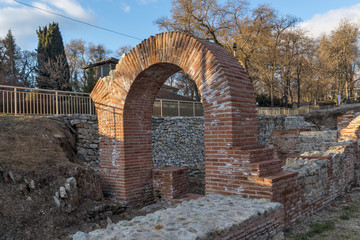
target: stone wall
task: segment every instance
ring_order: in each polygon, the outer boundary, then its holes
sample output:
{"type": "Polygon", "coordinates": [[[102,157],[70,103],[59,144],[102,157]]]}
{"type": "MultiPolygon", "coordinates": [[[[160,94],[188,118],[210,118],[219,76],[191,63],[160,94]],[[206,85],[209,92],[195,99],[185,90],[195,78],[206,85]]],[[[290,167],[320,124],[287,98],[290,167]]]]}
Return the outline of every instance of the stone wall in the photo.
{"type": "Polygon", "coordinates": [[[337,131],[299,131],[295,134],[294,130],[279,130],[273,132],[272,138],[277,144],[273,144],[275,153],[285,153],[281,156],[286,159],[286,164],[282,167],[285,171],[294,173],[295,177],[290,181],[282,183],[284,187],[273,200],[284,204],[286,220],[287,224],[291,224],[298,219],[309,214],[316,212],[323,208],[336,198],[342,195],[353,186],[358,184],[359,161],[358,158],[358,144],[356,140],[339,142],[337,135],[337,131]],[[290,132],[292,138],[290,143],[288,138],[290,132]],[[286,157],[286,149],[291,149],[286,157]]]}
{"type": "MultiPolygon", "coordinates": [[[[191,174],[196,173],[205,173],[204,154],[204,122],[203,117],[169,117],[167,118],[153,117],[152,124],[153,166],[156,168],[169,166],[180,167],[188,167],[191,174]]],[[[79,160],[83,161],[87,166],[99,167],[99,139],[97,119],[96,116],[75,114],[73,115],[65,115],[55,116],[54,118],[64,119],[77,136],[77,153],[79,160]]],[[[259,144],[268,146],[269,137],[274,130],[294,129],[305,128],[314,129],[313,125],[306,122],[302,116],[259,116],[259,133],[258,138],[259,144]]]]}
{"type": "Polygon", "coordinates": [[[89,233],[78,232],[74,235],[73,240],[88,239],[88,240],[97,239],[170,239],[176,240],[191,239],[246,239],[257,240],[261,239],[274,240],[280,240],[284,239],[283,231],[284,223],[284,214],[282,204],[274,203],[264,199],[248,199],[237,196],[209,195],[200,199],[184,202],[175,207],[165,209],[143,216],[136,217],[130,221],[121,221],[116,224],[109,224],[106,229],[95,230],[89,233]]]}
{"type": "Polygon", "coordinates": [[[260,145],[263,145],[268,146],[268,144],[269,138],[273,131],[274,130],[278,130],[301,129],[311,129],[315,131],[316,127],[313,123],[306,122],[303,116],[265,116],[261,115],[263,116],[258,116],[258,129],[259,135],[258,140],[260,145]]]}
{"type": "Polygon", "coordinates": [[[65,115],[51,116],[54,118],[63,119],[76,136],[76,141],[77,155],[78,159],[88,166],[97,167],[99,166],[99,144],[100,140],[99,138],[97,118],[96,115],[87,115],[74,114],[70,115],[65,115]]]}
{"type": "Polygon", "coordinates": [[[204,121],[202,117],[192,118],[194,117],[185,118],[181,117],[169,118],[163,118],[153,117],[152,124],[152,135],[153,157],[153,167],[158,168],[167,166],[182,167],[188,167],[191,172],[205,172],[204,155],[204,121]]]}
{"type": "Polygon", "coordinates": [[[292,158],[288,158],[284,170],[298,173],[296,180],[292,187],[298,191],[292,195],[293,203],[288,205],[285,209],[287,218],[292,220],[305,215],[314,213],[325,207],[338,197],[345,194],[353,185],[357,183],[356,175],[357,161],[357,143],[351,142],[342,142],[329,144],[326,151],[317,151],[312,154],[307,154],[292,158]]]}

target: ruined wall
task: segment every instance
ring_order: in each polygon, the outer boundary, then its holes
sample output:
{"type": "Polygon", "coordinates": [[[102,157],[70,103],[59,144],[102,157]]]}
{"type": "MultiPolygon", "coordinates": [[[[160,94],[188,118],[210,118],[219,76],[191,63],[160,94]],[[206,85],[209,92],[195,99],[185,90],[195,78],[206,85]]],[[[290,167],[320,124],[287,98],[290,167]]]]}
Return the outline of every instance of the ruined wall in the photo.
{"type": "MultiPolygon", "coordinates": [[[[204,173],[205,169],[204,158],[204,122],[203,117],[166,117],[168,118],[153,117],[152,122],[153,166],[156,168],[168,166],[181,167],[188,167],[191,173],[204,173]]],[[[84,115],[74,114],[68,115],[53,116],[53,118],[64,119],[76,134],[77,138],[77,153],[79,160],[83,161],[87,166],[99,167],[99,139],[97,118],[93,115],[84,115]]],[[[314,126],[306,122],[302,116],[259,116],[259,134],[258,138],[259,144],[268,146],[269,137],[274,130],[284,129],[305,128],[313,129],[314,126]]]]}
{"type": "Polygon", "coordinates": [[[77,232],[73,238],[74,240],[87,239],[120,239],[124,238],[129,239],[232,239],[246,239],[257,240],[261,239],[274,240],[280,240],[284,239],[283,231],[284,223],[284,214],[282,204],[274,203],[264,199],[248,199],[237,196],[226,196],[213,194],[197,200],[184,202],[177,206],[172,208],[163,209],[147,215],[136,217],[130,221],[121,221],[116,224],[111,224],[105,229],[100,229],[89,233],[77,232]]]}
{"type": "Polygon", "coordinates": [[[282,157],[285,157],[286,164],[283,167],[284,171],[293,172],[297,176],[290,182],[283,182],[284,188],[278,193],[278,197],[272,200],[284,203],[285,207],[286,222],[290,224],[302,217],[318,211],[326,206],[336,198],[342,195],[353,186],[358,183],[358,161],[358,144],[356,140],[350,141],[338,142],[337,131],[297,131],[293,130],[289,131],[278,130],[273,132],[272,136],[276,142],[274,152],[283,152],[282,157]],[[291,149],[286,157],[286,148],[291,149]],[[290,144],[288,138],[291,134],[292,139],[290,144]]]}
{"type": "Polygon", "coordinates": [[[161,118],[153,117],[152,122],[152,135],[153,157],[153,166],[156,168],[168,166],[181,167],[188,167],[191,172],[205,172],[204,155],[204,122],[203,117],[191,118],[176,117],[174,118],[161,118]]]}
{"type": "Polygon", "coordinates": [[[52,116],[52,118],[63,119],[76,136],[76,143],[77,155],[78,159],[88,166],[97,167],[99,166],[99,142],[100,142],[98,130],[98,124],[96,115],[87,115],[74,114],[70,115],[62,115],[52,116]]]}
{"type": "Polygon", "coordinates": [[[260,115],[262,116],[258,116],[258,129],[259,135],[258,140],[260,145],[263,145],[268,146],[268,144],[269,138],[274,130],[278,130],[301,129],[310,129],[315,130],[316,127],[312,123],[306,122],[303,116],[266,116],[260,115]]]}

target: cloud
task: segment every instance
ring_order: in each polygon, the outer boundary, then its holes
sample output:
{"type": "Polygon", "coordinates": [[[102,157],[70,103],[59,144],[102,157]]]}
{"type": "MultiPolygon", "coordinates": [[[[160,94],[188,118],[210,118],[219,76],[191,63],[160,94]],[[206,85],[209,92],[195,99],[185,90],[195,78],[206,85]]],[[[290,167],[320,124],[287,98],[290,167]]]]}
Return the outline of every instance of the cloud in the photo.
{"type": "Polygon", "coordinates": [[[158,1],[156,0],[137,0],[138,3],[144,5],[148,4],[149,3],[154,3],[158,1]]]}
{"type": "MultiPolygon", "coordinates": [[[[6,35],[8,30],[11,29],[18,45],[23,49],[30,50],[36,49],[37,38],[36,31],[40,26],[44,26],[51,22],[57,22],[60,24],[60,28],[66,28],[69,32],[78,30],[81,26],[73,22],[38,9],[33,8],[19,4],[13,4],[13,1],[8,4],[8,0],[0,0],[0,38],[4,38],[6,35]]],[[[59,1],[53,0],[41,0],[32,3],[32,6],[47,10],[48,11],[61,14],[80,20],[88,22],[92,20],[92,10],[86,10],[79,4],[77,0],[63,0],[59,1]]]]}
{"type": "Polygon", "coordinates": [[[124,12],[129,13],[131,9],[131,7],[125,3],[123,1],[121,4],[121,8],[124,12]]]}
{"type": "Polygon", "coordinates": [[[17,3],[12,0],[0,0],[0,3],[4,3],[12,5],[15,5],[19,3],[17,3]]]}
{"type": "Polygon", "coordinates": [[[355,22],[359,22],[360,18],[360,4],[356,4],[356,5],[349,7],[342,8],[336,9],[331,10],[323,14],[318,14],[314,15],[312,19],[303,22],[298,25],[308,30],[309,30],[310,34],[315,37],[319,37],[320,35],[324,33],[328,34],[337,27],[342,19],[347,19],[355,22]]]}
{"type": "Polygon", "coordinates": [[[59,9],[63,10],[67,15],[72,17],[84,20],[88,20],[92,18],[91,17],[87,11],[76,1],[72,0],[60,0],[62,1],[56,0],[49,0],[48,3],[54,6],[59,9]]]}

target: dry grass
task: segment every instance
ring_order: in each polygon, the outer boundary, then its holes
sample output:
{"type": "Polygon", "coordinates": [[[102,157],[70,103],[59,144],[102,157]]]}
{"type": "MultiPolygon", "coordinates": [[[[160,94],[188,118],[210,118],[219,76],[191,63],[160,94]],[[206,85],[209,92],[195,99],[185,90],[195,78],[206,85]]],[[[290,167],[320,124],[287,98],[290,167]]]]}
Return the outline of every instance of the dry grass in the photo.
{"type": "Polygon", "coordinates": [[[304,219],[301,223],[297,224],[286,231],[286,239],[289,240],[360,240],[360,193],[359,189],[355,189],[355,190],[336,200],[332,204],[313,216],[304,219]]]}

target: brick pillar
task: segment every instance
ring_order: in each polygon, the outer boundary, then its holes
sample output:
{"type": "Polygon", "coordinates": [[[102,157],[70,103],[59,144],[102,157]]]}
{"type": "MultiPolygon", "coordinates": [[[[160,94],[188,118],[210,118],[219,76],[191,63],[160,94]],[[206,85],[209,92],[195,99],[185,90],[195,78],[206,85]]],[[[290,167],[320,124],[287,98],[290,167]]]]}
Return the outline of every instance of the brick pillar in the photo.
{"type": "Polygon", "coordinates": [[[188,193],[189,183],[189,176],[188,168],[184,167],[165,167],[163,168],[159,168],[153,169],[153,183],[154,193],[155,197],[164,199],[168,201],[175,198],[180,197],[188,193]]]}

